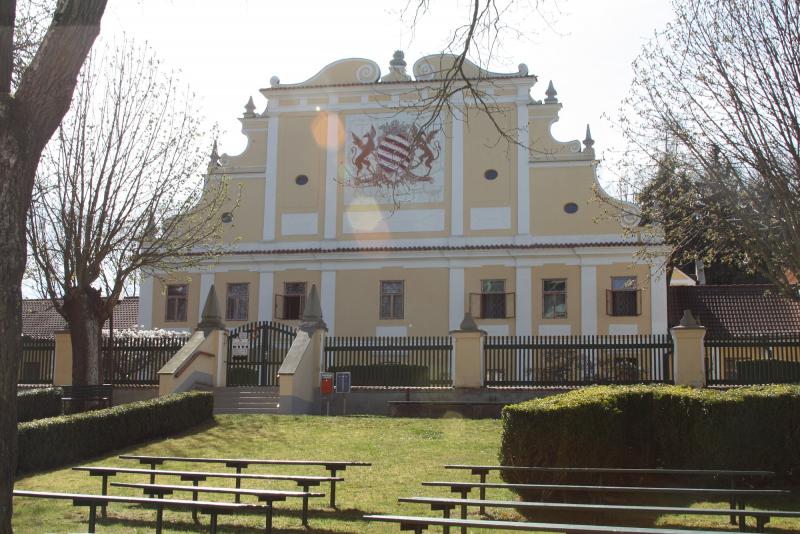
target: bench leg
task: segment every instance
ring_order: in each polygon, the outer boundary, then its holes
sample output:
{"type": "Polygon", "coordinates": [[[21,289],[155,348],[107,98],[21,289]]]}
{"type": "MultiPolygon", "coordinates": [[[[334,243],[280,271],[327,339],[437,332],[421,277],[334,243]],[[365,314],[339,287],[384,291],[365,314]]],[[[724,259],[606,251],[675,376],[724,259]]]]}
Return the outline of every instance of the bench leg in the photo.
{"type": "MultiPolygon", "coordinates": [[[[735,511],[736,507],[736,499],[733,495],[730,498],[730,509],[735,511]]],[[[733,513],[730,516],[730,523],[731,525],[735,525],[737,524],[736,517],[733,513]]]]}
{"type": "Polygon", "coordinates": [[[209,529],[210,534],[216,534],[217,530],[217,514],[215,511],[211,511],[210,516],[210,531],[209,529]]]}
{"type": "MultiPolygon", "coordinates": [[[[448,519],[450,518],[450,508],[448,507],[444,507],[443,512],[443,518],[448,519]]],[[[450,530],[450,529],[449,525],[444,525],[442,530],[443,534],[449,534],[450,530]]]]}
{"type": "MultiPolygon", "coordinates": [[[[739,530],[743,532],[745,531],[746,527],[746,518],[745,514],[739,514],[738,518],[739,524],[739,530]]],[[[744,502],[739,502],[739,510],[744,510],[745,508],[744,502]]]]}
{"type": "MultiPolygon", "coordinates": [[[[196,509],[193,509],[192,513],[192,517],[194,522],[198,522],[198,513],[196,509]]],[[[198,500],[198,492],[196,491],[192,491],[192,498],[193,502],[198,500]]],[[[197,480],[193,480],[192,483],[194,487],[198,487],[199,481],[197,480]]],[[[238,493],[237,496],[238,498],[238,493]]]]}
{"type": "MultiPolygon", "coordinates": [[[[336,482],[333,480],[331,480],[330,485],[330,508],[336,508],[336,482]]],[[[336,477],[337,471],[336,469],[330,469],[330,477],[336,477]]]]}
{"type": "Polygon", "coordinates": [[[151,462],[150,467],[151,471],[153,471],[149,476],[150,484],[155,484],[155,476],[156,464],[151,462]]]}
{"type": "Polygon", "coordinates": [[[96,529],[96,505],[90,505],[89,509],[88,532],[94,534],[96,529]]]}
{"type": "MultiPolygon", "coordinates": [[[[302,524],[304,527],[308,527],[308,495],[303,496],[302,519],[302,524]]],[[[309,492],[309,486],[307,485],[302,486],[304,492],[309,492]]]]}
{"type": "MultiPolygon", "coordinates": [[[[467,519],[467,506],[463,504],[461,506],[461,519],[467,519]]],[[[461,489],[461,498],[466,500],[469,489],[461,489]]],[[[467,534],[467,527],[462,525],[461,530],[461,534],[467,534]]]]}
{"type": "MultiPolygon", "coordinates": [[[[241,478],[237,477],[235,481],[235,486],[237,490],[242,488],[241,487],[241,478]]],[[[236,504],[241,502],[241,497],[239,493],[235,493],[235,500],[236,504]]],[[[236,469],[236,473],[240,475],[242,471],[242,467],[237,465],[236,469]]]]}
{"type": "Polygon", "coordinates": [[[273,502],[268,500],[267,504],[266,517],[266,521],[265,530],[266,534],[272,534],[272,529],[273,507],[273,502]]]}
{"type": "Polygon", "coordinates": [[[158,505],[157,509],[156,522],[156,534],[162,534],[163,520],[163,506],[158,505]]]}
{"type": "MultiPolygon", "coordinates": [[[[485,500],[486,492],[486,488],[482,486],[479,489],[480,500],[485,500]]],[[[480,472],[480,480],[481,484],[486,483],[487,473],[485,472],[480,472]]],[[[485,506],[482,504],[479,508],[479,512],[481,515],[485,515],[485,506]]]]}
{"type": "MultiPolygon", "coordinates": [[[[108,476],[103,474],[102,478],[102,482],[101,495],[107,495],[108,480],[108,476]]],[[[101,508],[101,513],[103,518],[107,518],[107,506],[105,503],[101,508]]]]}

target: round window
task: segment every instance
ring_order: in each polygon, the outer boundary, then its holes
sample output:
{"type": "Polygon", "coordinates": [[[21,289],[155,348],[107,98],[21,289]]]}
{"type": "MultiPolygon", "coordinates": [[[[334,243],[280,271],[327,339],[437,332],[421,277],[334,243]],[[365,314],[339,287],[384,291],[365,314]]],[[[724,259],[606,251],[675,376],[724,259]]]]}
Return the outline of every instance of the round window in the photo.
{"type": "Polygon", "coordinates": [[[307,175],[301,174],[302,175],[298,175],[295,179],[295,183],[300,186],[304,185],[308,183],[309,179],[307,175]]]}
{"type": "Polygon", "coordinates": [[[494,169],[489,169],[485,171],[484,175],[485,179],[490,180],[494,180],[498,177],[498,173],[499,172],[494,169]]]}
{"type": "Polygon", "coordinates": [[[565,204],[563,209],[566,213],[571,214],[576,213],[578,210],[578,206],[577,204],[573,202],[568,202],[570,203],[565,204]]]}
{"type": "Polygon", "coordinates": [[[231,223],[233,220],[233,216],[232,212],[225,212],[221,214],[221,221],[224,223],[231,223]]]}

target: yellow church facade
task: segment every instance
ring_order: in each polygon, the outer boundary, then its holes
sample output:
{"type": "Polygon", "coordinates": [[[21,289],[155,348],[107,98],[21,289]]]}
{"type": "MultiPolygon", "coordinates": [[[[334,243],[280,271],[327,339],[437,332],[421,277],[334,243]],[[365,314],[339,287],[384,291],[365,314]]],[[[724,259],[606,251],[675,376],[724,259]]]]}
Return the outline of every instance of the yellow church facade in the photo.
{"type": "Polygon", "coordinates": [[[268,103],[260,114],[250,100],[240,121],[248,145],[240,155],[212,155],[209,178],[226,177],[234,201],[223,216],[226,246],[223,255],[192,273],[151,273],[141,279],[140,322],[146,328],[191,329],[196,325],[208,290],[214,285],[227,326],[267,320],[296,324],[312,284],[319,288],[324,318],[332,336],[435,336],[456,329],[468,311],[481,328],[494,335],[666,334],[666,283],[658,269],[635,257],[643,239],[635,206],[606,197],[596,180],[597,161],[588,127],[584,141],[556,141],[549,131],[562,106],[551,84],[539,100],[537,81],[524,64],[514,73],[490,73],[466,61],[462,68],[474,92],[459,90],[466,82],[449,79],[455,57],[435,55],[418,59],[408,73],[402,53],[396,53],[385,76],[371,59],[347,59],[334,62],[303,83],[284,84],[275,76],[262,92],[268,103]],[[433,106],[443,89],[449,94],[440,113],[433,106]]]}

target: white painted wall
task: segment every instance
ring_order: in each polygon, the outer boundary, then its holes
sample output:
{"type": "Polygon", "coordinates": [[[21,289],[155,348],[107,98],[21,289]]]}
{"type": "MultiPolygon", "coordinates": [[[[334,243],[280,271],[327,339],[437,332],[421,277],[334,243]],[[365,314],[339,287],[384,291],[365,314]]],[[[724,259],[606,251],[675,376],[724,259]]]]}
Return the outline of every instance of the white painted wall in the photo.
{"type": "Polygon", "coordinates": [[[664,264],[664,258],[656,258],[650,268],[651,274],[650,288],[651,292],[650,298],[651,302],[651,330],[653,334],[666,334],[668,330],[667,305],[667,295],[666,276],[664,270],[658,267],[664,264]]]}
{"type": "Polygon", "coordinates": [[[260,321],[273,321],[273,309],[274,275],[272,272],[259,272],[258,319],[260,321]]]}
{"type": "Polygon", "coordinates": [[[277,178],[278,138],[278,128],[279,120],[277,115],[273,115],[268,118],[266,157],[265,178],[266,182],[264,203],[263,238],[266,242],[275,240],[276,227],[276,215],[277,178]]]}
{"type": "Polygon", "coordinates": [[[140,281],[139,294],[138,324],[144,329],[151,329],[153,325],[153,301],[154,281],[152,276],[143,274],[140,281]]]}
{"type": "Polygon", "coordinates": [[[328,112],[327,134],[326,173],[324,177],[325,201],[324,239],[335,239],[337,227],[338,161],[338,141],[339,117],[338,113],[332,112],[328,112]]]}
{"type": "Polygon", "coordinates": [[[336,287],[336,271],[322,271],[321,276],[320,298],[323,318],[328,328],[328,335],[335,335],[335,309],[336,287]]]}
{"type": "MultiPolygon", "coordinates": [[[[211,287],[214,283],[214,273],[202,273],[200,277],[200,297],[198,305],[198,316],[202,321],[202,315],[206,300],[211,287]]],[[[225,288],[215,288],[220,309],[220,313],[224,316],[224,303],[223,299],[225,298],[225,288]]]]}
{"type": "Polygon", "coordinates": [[[595,266],[585,265],[581,265],[581,335],[596,335],[598,327],[597,308],[597,270],[595,266]]]}
{"type": "Polygon", "coordinates": [[[470,226],[471,230],[502,230],[511,228],[511,207],[490,207],[488,208],[470,208],[470,226]]]}
{"type": "Polygon", "coordinates": [[[289,213],[281,215],[281,235],[313,235],[317,234],[318,228],[318,213],[289,213]]]}
{"type": "Polygon", "coordinates": [[[445,212],[441,209],[411,209],[407,210],[400,210],[393,213],[380,210],[358,211],[346,211],[343,223],[343,232],[347,234],[364,233],[407,232],[440,232],[444,230],[445,220],[445,212]]]}
{"type": "Polygon", "coordinates": [[[516,269],[516,282],[515,280],[516,292],[515,298],[516,312],[515,327],[516,335],[532,335],[532,271],[530,267],[524,267],[518,266],[516,269]]]}
{"type": "Polygon", "coordinates": [[[465,313],[465,295],[464,290],[465,286],[464,275],[464,269],[451,267],[449,271],[449,326],[452,331],[458,329],[465,313]]]}

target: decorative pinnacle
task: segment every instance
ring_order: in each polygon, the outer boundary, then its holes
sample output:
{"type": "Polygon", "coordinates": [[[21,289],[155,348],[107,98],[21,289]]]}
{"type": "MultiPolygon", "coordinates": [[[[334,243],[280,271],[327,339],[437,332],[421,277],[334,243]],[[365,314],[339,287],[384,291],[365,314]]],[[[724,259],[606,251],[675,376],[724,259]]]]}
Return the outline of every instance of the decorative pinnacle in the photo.
{"type": "Polygon", "coordinates": [[[459,327],[460,330],[465,331],[479,331],[478,326],[470,312],[465,312],[464,317],[459,327]]]}
{"type": "Polygon", "coordinates": [[[327,331],[327,327],[323,319],[320,299],[318,291],[315,284],[313,284],[309,293],[299,326],[299,329],[311,335],[317,330],[323,329],[327,331]]]}
{"type": "Polygon", "coordinates": [[[213,143],[208,166],[210,168],[219,166],[219,159],[217,142],[216,138],[213,143]]]}
{"type": "Polygon", "coordinates": [[[393,55],[393,58],[390,62],[390,67],[397,69],[401,69],[404,70],[407,65],[406,61],[404,59],[404,52],[400,50],[396,50],[393,55]]]}
{"type": "Polygon", "coordinates": [[[201,315],[201,321],[197,327],[198,330],[202,330],[208,335],[212,330],[225,328],[220,315],[218,301],[216,294],[214,285],[212,283],[201,315]]]}
{"type": "Polygon", "coordinates": [[[680,321],[679,326],[686,328],[701,328],[700,324],[692,314],[691,310],[685,309],[682,317],[680,321]]]}
{"type": "Polygon", "coordinates": [[[249,99],[244,107],[245,111],[243,117],[247,118],[251,118],[256,117],[255,111],[255,104],[251,95],[249,99]]]}
{"type": "Polygon", "coordinates": [[[587,123],[585,139],[584,138],[583,143],[585,147],[585,149],[589,150],[593,150],[593,146],[595,143],[591,136],[590,127],[587,123]]]}
{"type": "Polygon", "coordinates": [[[554,87],[552,80],[551,80],[545,93],[547,97],[544,101],[546,104],[557,103],[558,101],[557,96],[557,92],[554,87]]]}

